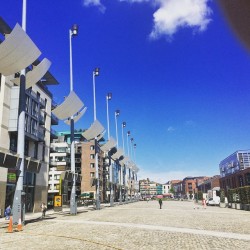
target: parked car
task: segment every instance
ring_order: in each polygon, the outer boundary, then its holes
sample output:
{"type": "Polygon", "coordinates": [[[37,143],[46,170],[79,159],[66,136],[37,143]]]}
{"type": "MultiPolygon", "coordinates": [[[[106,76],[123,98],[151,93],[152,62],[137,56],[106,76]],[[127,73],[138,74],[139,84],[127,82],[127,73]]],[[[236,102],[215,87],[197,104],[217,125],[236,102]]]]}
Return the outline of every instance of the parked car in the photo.
{"type": "Polygon", "coordinates": [[[219,205],[220,203],[220,197],[216,196],[217,197],[209,198],[206,203],[208,205],[219,205]]]}

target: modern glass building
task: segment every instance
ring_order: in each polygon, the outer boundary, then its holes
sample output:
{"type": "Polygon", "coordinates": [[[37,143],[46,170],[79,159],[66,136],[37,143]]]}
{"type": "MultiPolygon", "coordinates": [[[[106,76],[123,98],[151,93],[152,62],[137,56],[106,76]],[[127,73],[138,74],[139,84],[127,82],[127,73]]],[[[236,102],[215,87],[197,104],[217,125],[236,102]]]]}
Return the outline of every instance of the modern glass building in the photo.
{"type": "Polygon", "coordinates": [[[220,162],[219,166],[220,170],[220,173],[221,177],[224,177],[235,173],[241,170],[243,170],[250,167],[250,150],[240,150],[235,152],[220,162]]]}

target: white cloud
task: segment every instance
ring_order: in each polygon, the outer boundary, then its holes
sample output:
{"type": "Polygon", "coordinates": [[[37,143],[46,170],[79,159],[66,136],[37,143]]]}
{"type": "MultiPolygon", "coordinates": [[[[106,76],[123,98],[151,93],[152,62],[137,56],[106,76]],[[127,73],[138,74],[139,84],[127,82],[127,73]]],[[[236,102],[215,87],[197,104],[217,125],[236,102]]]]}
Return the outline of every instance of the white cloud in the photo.
{"type": "Polygon", "coordinates": [[[145,2],[154,1],[152,0],[118,0],[121,2],[127,2],[134,3],[139,2],[137,3],[145,2]]]}
{"type": "MultiPolygon", "coordinates": [[[[153,15],[153,28],[150,34],[150,39],[157,39],[163,36],[170,38],[181,28],[191,28],[200,31],[204,31],[211,20],[210,17],[212,13],[211,9],[208,5],[209,0],[117,0],[121,2],[136,3],[142,3],[146,2],[150,4],[155,8],[158,8],[153,15]]],[[[105,6],[101,2],[101,0],[82,0],[85,7],[94,6],[98,7],[101,12],[105,12],[105,6]]]]}
{"type": "Polygon", "coordinates": [[[92,6],[98,7],[98,8],[101,12],[105,12],[106,8],[105,7],[101,2],[100,0],[82,0],[83,5],[87,7],[92,6]]]}
{"type": "Polygon", "coordinates": [[[181,28],[186,27],[195,28],[201,31],[205,30],[208,24],[212,20],[209,17],[213,11],[208,7],[207,2],[210,0],[155,0],[160,4],[160,8],[154,13],[154,26],[152,31],[150,35],[151,38],[156,39],[163,35],[170,37],[175,33],[181,28]]]}
{"type": "Polygon", "coordinates": [[[188,121],[184,121],[186,122],[184,123],[186,127],[195,127],[196,125],[196,123],[195,122],[191,120],[186,120],[188,121]]]}
{"type": "Polygon", "coordinates": [[[167,128],[168,133],[169,132],[172,132],[176,130],[174,127],[171,126],[167,128]]]}

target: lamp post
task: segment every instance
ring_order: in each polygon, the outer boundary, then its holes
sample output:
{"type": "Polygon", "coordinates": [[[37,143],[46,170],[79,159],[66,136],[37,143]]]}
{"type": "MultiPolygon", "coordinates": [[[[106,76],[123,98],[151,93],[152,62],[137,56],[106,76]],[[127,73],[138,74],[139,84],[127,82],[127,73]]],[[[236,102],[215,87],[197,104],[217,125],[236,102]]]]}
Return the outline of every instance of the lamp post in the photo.
{"type": "Polygon", "coordinates": [[[136,154],[135,149],[136,151],[137,144],[132,145],[134,146],[134,161],[136,164],[136,154]]]}
{"type": "Polygon", "coordinates": [[[123,150],[125,154],[124,140],[124,129],[126,126],[126,122],[122,122],[122,138],[123,150]]]}
{"type": "MultiPolygon", "coordinates": [[[[123,172],[122,170],[122,165],[121,168],[121,179],[125,184],[124,190],[125,200],[127,203],[127,199],[126,184],[126,177],[125,179],[126,175],[125,177],[126,170],[126,166],[125,164],[123,172]]],[[[124,154],[125,154],[124,139],[124,129],[126,126],[126,122],[122,122],[122,142],[124,154]]]]}
{"type": "MultiPolygon", "coordinates": [[[[94,141],[95,141],[95,167],[96,187],[96,210],[100,210],[100,189],[99,172],[98,159],[97,140],[97,136],[94,141]]],[[[99,74],[100,69],[99,68],[95,68],[93,72],[93,91],[94,109],[94,122],[96,119],[96,103],[95,86],[95,77],[100,75],[99,74]]]]}
{"type": "Polygon", "coordinates": [[[120,114],[120,110],[116,110],[115,113],[115,120],[116,134],[117,148],[118,150],[119,144],[118,131],[117,122],[117,118],[120,114]]]}
{"type": "Polygon", "coordinates": [[[131,160],[133,160],[133,147],[132,147],[134,139],[132,138],[130,139],[131,145],[130,143],[131,151],[131,160]]]}
{"type": "MultiPolygon", "coordinates": [[[[76,194],[76,186],[75,159],[75,151],[74,132],[74,122],[73,115],[70,120],[71,140],[70,139],[71,143],[71,171],[73,179],[72,182],[71,194],[70,205],[70,213],[74,215],[78,214],[77,213],[76,194]]],[[[69,31],[69,39],[70,59],[70,92],[73,91],[73,72],[72,53],[72,37],[73,37],[77,36],[78,32],[78,25],[74,24],[70,30],[69,31]]]]}
{"type": "MultiPolygon", "coordinates": [[[[119,144],[118,129],[117,122],[117,118],[120,114],[120,110],[116,110],[115,113],[115,121],[116,133],[117,149],[119,148],[119,144]]],[[[119,200],[120,204],[122,202],[121,191],[121,167],[120,165],[119,178],[119,187],[120,185],[119,190],[119,200]]]]}
{"type": "Polygon", "coordinates": [[[109,105],[108,104],[109,102],[112,98],[112,93],[108,93],[106,96],[106,100],[107,114],[107,122],[108,136],[108,141],[110,139],[110,135],[109,120],[109,105]]]}
{"type": "MultiPolygon", "coordinates": [[[[18,224],[20,219],[23,224],[24,221],[25,209],[23,197],[24,192],[23,191],[24,169],[24,163],[25,153],[24,155],[25,147],[25,116],[26,94],[26,72],[24,68],[22,71],[21,69],[20,80],[19,108],[18,127],[18,133],[17,152],[22,160],[21,161],[20,167],[20,171],[18,175],[18,180],[16,186],[13,203],[13,223],[18,224]]],[[[22,27],[25,32],[26,30],[26,9],[27,4],[26,0],[23,0],[22,11],[22,27]]]]}
{"type": "MultiPolygon", "coordinates": [[[[110,180],[110,205],[112,208],[113,204],[113,171],[111,161],[110,155],[109,157],[109,164],[110,180]]],[[[108,104],[109,102],[112,98],[112,93],[108,93],[106,96],[106,100],[107,114],[107,121],[108,137],[108,141],[110,138],[109,121],[109,106],[108,104]]]]}
{"type": "Polygon", "coordinates": [[[130,131],[128,131],[127,134],[127,146],[128,156],[130,156],[129,147],[129,141],[130,131]]]}

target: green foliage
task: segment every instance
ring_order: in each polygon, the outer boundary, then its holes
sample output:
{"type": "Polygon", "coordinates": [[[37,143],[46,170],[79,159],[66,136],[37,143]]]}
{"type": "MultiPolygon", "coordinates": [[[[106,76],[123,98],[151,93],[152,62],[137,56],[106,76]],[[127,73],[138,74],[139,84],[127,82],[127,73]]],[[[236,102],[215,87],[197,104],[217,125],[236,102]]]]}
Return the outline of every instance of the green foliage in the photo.
{"type": "Polygon", "coordinates": [[[198,200],[202,200],[203,198],[203,192],[202,191],[198,191],[198,200]]]}
{"type": "Polygon", "coordinates": [[[220,196],[220,201],[221,203],[225,203],[225,193],[224,189],[221,189],[220,196]]]}
{"type": "Polygon", "coordinates": [[[241,187],[233,189],[229,189],[228,192],[228,202],[231,203],[237,203],[246,204],[250,204],[250,186],[243,186],[245,187],[241,187]]]}
{"type": "Polygon", "coordinates": [[[169,194],[170,193],[174,194],[175,192],[173,187],[172,186],[169,190],[169,194]]]}

